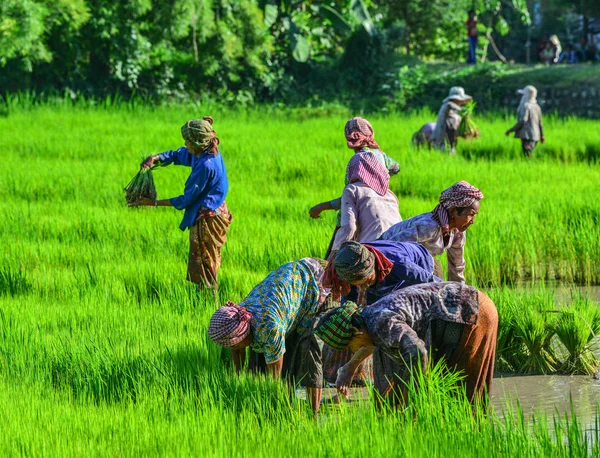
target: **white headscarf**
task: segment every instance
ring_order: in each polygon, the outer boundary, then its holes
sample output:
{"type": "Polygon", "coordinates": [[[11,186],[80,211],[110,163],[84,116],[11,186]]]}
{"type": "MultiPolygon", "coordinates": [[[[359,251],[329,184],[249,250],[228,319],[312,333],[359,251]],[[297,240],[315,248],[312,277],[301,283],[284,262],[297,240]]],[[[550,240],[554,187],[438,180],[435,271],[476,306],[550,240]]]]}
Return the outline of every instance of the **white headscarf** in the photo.
{"type": "Polygon", "coordinates": [[[525,117],[527,110],[527,104],[537,104],[537,90],[533,85],[529,85],[524,88],[519,90],[518,89],[518,93],[523,95],[522,96],[517,112],[519,118],[525,117]]]}

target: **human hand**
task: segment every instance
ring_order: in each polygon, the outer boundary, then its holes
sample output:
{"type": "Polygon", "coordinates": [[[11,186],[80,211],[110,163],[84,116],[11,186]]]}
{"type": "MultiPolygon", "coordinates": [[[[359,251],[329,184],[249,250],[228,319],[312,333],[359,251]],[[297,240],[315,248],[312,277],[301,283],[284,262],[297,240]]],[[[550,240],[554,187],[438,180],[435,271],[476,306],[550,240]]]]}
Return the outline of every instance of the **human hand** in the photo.
{"type": "Polygon", "coordinates": [[[139,201],[132,203],[129,204],[129,207],[148,206],[155,206],[155,201],[151,199],[147,198],[141,198],[139,201]]]}
{"type": "Polygon", "coordinates": [[[544,144],[545,142],[545,137],[542,136],[541,139],[541,143],[544,144]]]}
{"type": "Polygon", "coordinates": [[[158,156],[154,156],[150,155],[152,156],[148,156],[140,165],[141,168],[150,168],[159,160],[158,156]]]}
{"type": "Polygon", "coordinates": [[[509,136],[511,132],[509,131],[510,130],[506,131],[505,135],[508,136],[509,136]]]}
{"type": "Polygon", "coordinates": [[[347,364],[338,369],[336,381],[336,388],[338,392],[348,398],[350,391],[351,386],[354,373],[350,369],[347,364]]]}
{"type": "Polygon", "coordinates": [[[309,212],[310,216],[314,219],[316,219],[320,217],[320,215],[324,209],[322,208],[322,204],[318,204],[314,206],[309,210],[309,212]]]}

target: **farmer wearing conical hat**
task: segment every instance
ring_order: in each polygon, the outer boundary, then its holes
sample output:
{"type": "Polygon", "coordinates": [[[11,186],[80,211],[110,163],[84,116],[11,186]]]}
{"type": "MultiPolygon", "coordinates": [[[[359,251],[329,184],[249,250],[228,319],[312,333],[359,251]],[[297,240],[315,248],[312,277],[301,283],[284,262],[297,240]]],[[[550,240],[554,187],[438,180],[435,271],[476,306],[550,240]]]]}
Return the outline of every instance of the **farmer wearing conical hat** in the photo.
{"type": "Polygon", "coordinates": [[[340,350],[350,349],[356,353],[353,359],[339,371],[335,386],[341,394],[347,395],[354,372],[364,359],[373,353],[374,386],[382,399],[390,401],[392,405],[406,403],[406,385],[416,368],[427,371],[429,359],[434,363],[444,358],[450,368],[463,372],[467,396],[472,403],[490,394],[494,367],[498,319],[495,305],[486,295],[469,286],[454,282],[415,285],[395,291],[376,302],[361,309],[351,301],[322,315],[314,331],[325,345],[340,350]]]}
{"type": "Polygon", "coordinates": [[[186,182],[184,193],[176,198],[160,200],[143,199],[133,206],[171,206],[184,211],[183,219],[180,225],[181,230],[190,229],[190,248],[188,262],[187,279],[202,288],[212,289],[215,294],[218,287],[217,276],[221,262],[221,253],[232,218],[225,201],[228,190],[228,180],[223,157],[218,148],[219,140],[213,127],[213,119],[207,116],[201,119],[190,120],[182,126],[181,131],[186,146],[148,157],[141,164],[141,168],[148,168],[157,163],[165,166],[171,164],[191,167],[191,173],[186,182]]]}
{"type": "Polygon", "coordinates": [[[294,384],[299,384],[307,388],[307,394],[314,410],[318,412],[322,395],[323,379],[321,363],[321,351],[313,331],[316,316],[322,311],[330,292],[320,286],[324,273],[325,261],[312,258],[304,258],[297,261],[290,262],[278,268],[252,290],[239,305],[229,302],[215,312],[211,318],[208,330],[208,337],[218,345],[229,348],[237,373],[243,368],[247,347],[251,347],[249,369],[255,371],[265,371],[277,378],[284,377],[294,384]]]}
{"type": "Polygon", "coordinates": [[[443,103],[438,113],[438,117],[436,123],[432,136],[432,145],[437,149],[444,151],[449,151],[455,154],[457,141],[457,130],[461,121],[461,117],[459,114],[460,106],[473,99],[471,96],[467,95],[462,87],[451,87],[449,94],[443,101],[443,103]]]}
{"type": "MultiPolygon", "coordinates": [[[[375,134],[372,126],[368,120],[360,117],[351,118],[346,124],[344,131],[347,146],[355,152],[347,167],[345,181],[346,186],[351,184],[353,180],[362,184],[362,194],[379,195],[378,201],[383,203],[383,199],[388,199],[388,206],[391,201],[391,196],[387,195],[390,176],[399,173],[399,164],[382,151],[374,138],[375,134]],[[370,188],[372,192],[364,188],[370,188]]],[[[332,210],[340,210],[342,206],[342,196],[331,201],[323,202],[312,207],[309,212],[311,218],[318,218],[323,211],[332,210]]],[[[335,230],[325,257],[329,257],[336,241],[336,235],[342,225],[342,216],[339,212],[335,230]]],[[[350,238],[347,234],[337,238],[337,245],[350,238]]],[[[364,237],[371,237],[374,231],[367,231],[364,237]]],[[[363,207],[369,205],[362,195],[363,207]]],[[[351,223],[343,224],[349,228],[351,223]]],[[[399,213],[391,217],[399,217],[399,213]]],[[[354,196],[355,201],[358,196],[354,196]]]]}
{"type": "MultiPolygon", "coordinates": [[[[392,240],[402,242],[415,242],[423,245],[432,256],[439,256],[446,251],[448,262],[448,280],[453,281],[465,282],[464,271],[465,267],[464,250],[467,229],[473,224],[480,208],[480,200],[484,197],[481,191],[464,180],[456,183],[441,193],[438,204],[433,211],[421,214],[405,220],[391,227],[381,236],[381,240],[392,240]]],[[[442,278],[441,267],[437,261],[436,275],[442,278]]]]}
{"type": "Polygon", "coordinates": [[[533,86],[529,85],[517,92],[522,96],[517,112],[518,122],[506,132],[507,137],[514,132],[516,138],[521,139],[523,154],[527,157],[531,157],[538,141],[545,142],[544,131],[542,121],[542,112],[537,100],[537,89],[533,86]]]}

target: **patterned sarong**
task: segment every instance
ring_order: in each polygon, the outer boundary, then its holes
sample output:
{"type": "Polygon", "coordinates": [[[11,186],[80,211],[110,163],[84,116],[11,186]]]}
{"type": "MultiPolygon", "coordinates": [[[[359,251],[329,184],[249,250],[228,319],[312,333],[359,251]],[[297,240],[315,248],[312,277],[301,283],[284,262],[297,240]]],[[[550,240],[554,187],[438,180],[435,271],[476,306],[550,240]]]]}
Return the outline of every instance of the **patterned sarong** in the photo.
{"type": "Polygon", "coordinates": [[[226,236],[233,218],[225,203],[219,209],[215,210],[201,209],[196,222],[190,229],[190,247],[188,263],[187,279],[192,282],[198,284],[200,288],[209,288],[214,289],[218,288],[217,276],[221,263],[221,250],[226,241],[226,236]]]}

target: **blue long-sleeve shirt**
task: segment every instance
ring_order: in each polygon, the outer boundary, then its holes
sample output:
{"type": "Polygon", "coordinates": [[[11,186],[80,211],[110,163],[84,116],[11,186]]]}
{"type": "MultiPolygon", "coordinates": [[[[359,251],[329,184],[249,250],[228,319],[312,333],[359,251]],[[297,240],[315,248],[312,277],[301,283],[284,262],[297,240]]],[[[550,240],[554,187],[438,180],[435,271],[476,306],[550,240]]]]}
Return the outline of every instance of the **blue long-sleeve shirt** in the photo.
{"type": "Polygon", "coordinates": [[[179,228],[183,231],[195,223],[200,207],[216,210],[224,203],[228,190],[228,180],[222,154],[215,155],[205,152],[198,156],[190,153],[185,146],[178,149],[166,151],[158,155],[161,162],[165,166],[171,164],[187,166],[193,168],[186,182],[183,195],[170,199],[171,204],[179,210],[185,210],[183,219],[179,228]]]}
{"type": "MultiPolygon", "coordinates": [[[[391,261],[394,265],[390,273],[380,282],[368,288],[367,293],[367,304],[370,304],[396,290],[417,284],[444,281],[433,275],[434,267],[434,259],[425,247],[417,243],[409,242],[401,242],[381,240],[366,243],[379,251],[391,261]]],[[[347,300],[356,300],[357,294],[356,288],[352,288],[352,291],[344,298],[347,300]]]]}

